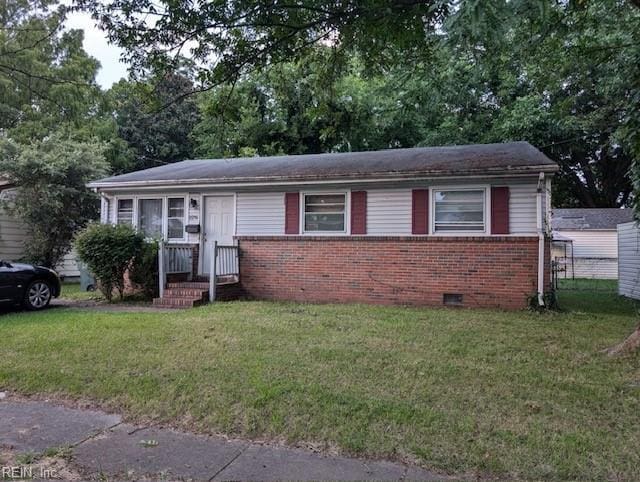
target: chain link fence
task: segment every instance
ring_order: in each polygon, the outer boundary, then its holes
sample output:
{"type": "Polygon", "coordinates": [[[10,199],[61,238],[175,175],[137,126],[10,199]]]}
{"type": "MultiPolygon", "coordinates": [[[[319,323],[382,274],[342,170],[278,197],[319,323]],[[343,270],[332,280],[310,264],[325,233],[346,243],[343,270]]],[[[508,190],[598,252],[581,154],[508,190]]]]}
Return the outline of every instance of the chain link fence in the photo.
{"type": "Polygon", "coordinates": [[[583,290],[616,292],[618,284],[617,281],[617,259],[611,258],[573,258],[557,257],[552,260],[552,277],[553,285],[556,290],[583,290]]]}

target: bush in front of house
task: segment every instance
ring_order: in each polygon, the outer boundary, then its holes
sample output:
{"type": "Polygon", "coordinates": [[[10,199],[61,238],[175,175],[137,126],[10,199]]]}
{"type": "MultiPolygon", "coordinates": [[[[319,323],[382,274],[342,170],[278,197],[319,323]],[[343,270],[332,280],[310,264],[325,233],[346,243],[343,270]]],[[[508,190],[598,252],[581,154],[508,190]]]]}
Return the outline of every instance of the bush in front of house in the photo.
{"type": "Polygon", "coordinates": [[[158,296],[159,287],[158,260],[159,243],[154,240],[143,243],[143,247],[136,257],[134,258],[129,272],[129,276],[131,281],[146,299],[151,299],[158,296]]]}
{"type": "Polygon", "coordinates": [[[118,293],[123,300],[125,285],[125,272],[131,268],[135,259],[140,256],[146,246],[144,236],[129,225],[116,225],[92,223],[77,235],[75,241],[75,247],[81,261],[85,263],[96,278],[100,289],[107,300],[111,301],[115,289],[118,293]]]}

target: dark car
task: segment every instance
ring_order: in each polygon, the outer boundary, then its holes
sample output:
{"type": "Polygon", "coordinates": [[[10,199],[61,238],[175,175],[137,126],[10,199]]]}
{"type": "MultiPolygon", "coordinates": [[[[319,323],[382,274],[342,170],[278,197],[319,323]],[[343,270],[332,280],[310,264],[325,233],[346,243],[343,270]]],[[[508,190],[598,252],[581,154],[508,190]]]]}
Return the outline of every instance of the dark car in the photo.
{"type": "Polygon", "coordinates": [[[0,303],[6,304],[21,305],[30,310],[38,310],[47,307],[52,298],[60,296],[61,288],[60,279],[55,271],[44,267],[27,264],[16,263],[0,260],[0,303]]]}

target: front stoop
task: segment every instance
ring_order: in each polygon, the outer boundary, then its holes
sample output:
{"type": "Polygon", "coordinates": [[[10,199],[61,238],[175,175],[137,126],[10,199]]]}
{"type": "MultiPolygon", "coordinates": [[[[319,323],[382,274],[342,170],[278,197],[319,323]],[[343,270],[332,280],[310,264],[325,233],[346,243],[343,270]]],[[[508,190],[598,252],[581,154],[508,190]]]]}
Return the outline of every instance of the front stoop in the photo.
{"type": "MultiPolygon", "coordinates": [[[[209,281],[203,278],[196,281],[186,282],[177,282],[167,283],[164,293],[164,298],[153,298],[153,305],[166,308],[189,308],[203,305],[209,301],[209,281]]],[[[238,285],[239,281],[238,276],[219,276],[217,282],[218,290],[222,290],[228,287],[233,289],[233,285],[238,285]]],[[[220,299],[234,299],[238,297],[234,291],[229,294],[220,293],[220,299]]]]}
{"type": "Polygon", "coordinates": [[[153,298],[153,305],[156,306],[174,308],[189,308],[199,306],[208,302],[208,298],[209,282],[179,282],[177,283],[168,283],[163,298],[153,298]]]}

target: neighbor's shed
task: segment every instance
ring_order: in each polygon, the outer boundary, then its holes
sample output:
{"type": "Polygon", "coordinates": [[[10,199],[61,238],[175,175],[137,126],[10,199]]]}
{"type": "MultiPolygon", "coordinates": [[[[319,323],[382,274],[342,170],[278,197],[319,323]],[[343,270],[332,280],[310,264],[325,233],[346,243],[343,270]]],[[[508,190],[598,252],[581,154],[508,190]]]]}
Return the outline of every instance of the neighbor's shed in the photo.
{"type": "Polygon", "coordinates": [[[618,294],[635,299],[640,299],[640,229],[635,221],[617,225],[618,243],[618,294]]]}

